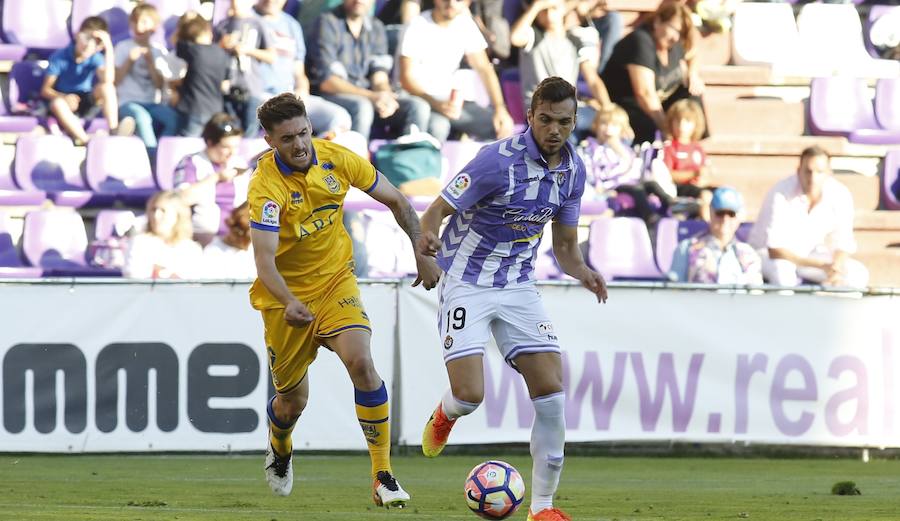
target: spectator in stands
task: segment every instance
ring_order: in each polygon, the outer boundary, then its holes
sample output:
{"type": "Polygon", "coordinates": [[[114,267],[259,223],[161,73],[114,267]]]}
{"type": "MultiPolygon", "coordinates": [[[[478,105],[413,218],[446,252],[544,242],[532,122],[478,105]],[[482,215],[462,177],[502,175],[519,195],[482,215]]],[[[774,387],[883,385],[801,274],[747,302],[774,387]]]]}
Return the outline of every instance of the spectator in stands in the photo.
{"type": "Polygon", "coordinates": [[[343,4],[320,16],[311,35],[310,65],[312,80],[316,91],[328,100],[341,106],[349,112],[353,121],[353,130],[368,138],[374,125],[389,128],[391,137],[410,133],[413,124],[423,131],[428,127],[430,110],[427,105],[403,92],[394,92],[389,75],[394,61],[388,51],[385,29],[381,21],[367,14],[372,0],[344,0],[343,4]]]}
{"type": "Polygon", "coordinates": [[[622,106],[628,113],[635,135],[636,143],[655,140],[657,133],[665,129],[665,111],[678,100],[692,97],[699,102],[698,96],[703,93],[704,85],[698,75],[696,59],[690,59],[687,53],[690,49],[694,31],[690,11],[676,0],[665,0],[647,23],[642,24],[616,44],[609,62],[603,72],[602,77],[612,101],[622,106]]]}
{"type": "Polygon", "coordinates": [[[123,273],[126,277],[142,279],[188,279],[198,277],[201,273],[203,254],[201,246],[191,239],[192,231],[190,206],[174,191],[164,191],[155,194],[148,200],[146,208],[147,220],[147,230],[131,239],[123,273]]]}
{"type": "Polygon", "coordinates": [[[599,34],[601,44],[600,49],[600,56],[597,70],[598,74],[602,73],[611,56],[615,45],[621,40],[624,30],[624,23],[620,12],[608,10],[606,0],[575,0],[575,10],[581,22],[589,22],[595,27],[599,34]]]}
{"type": "Polygon", "coordinates": [[[520,82],[526,107],[531,105],[531,97],[539,82],[547,77],[558,76],[576,86],[580,74],[588,83],[592,96],[588,104],[579,103],[575,134],[582,137],[589,132],[597,110],[610,103],[608,92],[597,72],[597,62],[599,58],[599,35],[594,27],[567,26],[566,21],[569,10],[565,0],[535,0],[515,23],[511,33],[512,45],[521,48],[519,55],[520,82]]]}
{"type": "Polygon", "coordinates": [[[705,221],[710,222],[709,204],[712,198],[712,188],[710,188],[710,175],[707,157],[699,142],[705,131],[705,119],[702,109],[693,99],[682,99],[671,105],[666,114],[666,131],[670,138],[663,150],[663,158],[677,187],[677,196],[694,199],[699,203],[698,216],[705,221]]]}
{"type": "Polygon", "coordinates": [[[255,110],[267,97],[265,90],[273,72],[270,66],[275,62],[276,54],[270,33],[263,22],[253,13],[251,0],[231,0],[231,8],[228,16],[217,25],[214,32],[215,38],[222,48],[231,53],[232,57],[225,103],[227,111],[239,119],[247,137],[257,137],[260,129],[255,110]]]}
{"type": "Polygon", "coordinates": [[[79,146],[87,143],[89,137],[78,117],[91,120],[102,111],[110,130],[118,135],[130,135],[134,130],[134,121],[129,119],[120,125],[115,84],[115,56],[106,21],[98,16],[91,16],[84,19],[71,44],[51,54],[40,93],[51,114],[56,117],[62,127],[79,146]]]}
{"type": "Polygon", "coordinates": [[[587,174],[585,197],[595,199],[616,197],[618,193],[627,194],[633,199],[635,212],[646,222],[649,229],[653,231],[661,216],[649,202],[649,195],[655,194],[662,204],[662,211],[665,212],[672,203],[675,195],[675,187],[665,166],[661,161],[655,160],[653,165],[644,165],[643,159],[628,144],[631,134],[627,113],[620,107],[613,103],[598,112],[593,123],[594,137],[589,137],[579,151],[584,161],[587,174]]]}
{"type": "Polygon", "coordinates": [[[713,212],[708,232],[698,237],[689,238],[680,242],[675,252],[669,276],[672,281],[714,284],[759,285],[763,283],[760,257],[753,247],[737,239],[736,235],[743,213],[743,204],[741,194],[732,188],[720,187],[714,193],[711,204],[713,212]]]}
{"type": "Polygon", "coordinates": [[[795,286],[805,281],[831,286],[865,287],[868,282],[868,270],[858,261],[849,257],[857,249],[853,235],[854,211],[852,197],[848,189],[833,177],[827,152],[819,146],[813,146],[802,151],[798,172],[778,182],[768,193],[749,237],[750,244],[758,250],[763,260],[763,274],[770,283],[781,286],[795,286]]]}
{"type": "Polygon", "coordinates": [[[213,32],[209,22],[197,14],[190,11],[181,17],[176,34],[176,55],[186,62],[186,76],[177,82],[178,90],[178,99],[175,107],[179,115],[179,134],[183,136],[199,136],[207,122],[215,114],[224,110],[224,90],[232,57],[223,48],[213,44],[213,32]]]}
{"type": "Polygon", "coordinates": [[[225,229],[224,217],[229,215],[233,208],[245,202],[249,178],[245,161],[238,155],[243,133],[239,124],[230,114],[219,113],[210,118],[204,128],[202,134],[206,147],[203,151],[183,157],[174,170],[174,187],[193,210],[193,223],[194,239],[204,245],[208,244],[219,231],[225,229]]]}
{"type": "Polygon", "coordinates": [[[234,208],[225,220],[227,231],[224,235],[215,237],[203,250],[205,263],[203,278],[224,279],[254,279],[256,275],[256,269],[250,237],[250,220],[248,203],[246,202],[234,208]]]}
{"type": "Polygon", "coordinates": [[[489,57],[498,62],[503,62],[511,56],[511,32],[509,23],[503,15],[503,0],[472,0],[470,8],[473,19],[486,40],[489,57]]]}
{"type": "Polygon", "coordinates": [[[451,134],[468,134],[472,139],[485,140],[508,137],[512,132],[513,124],[502,96],[498,79],[485,51],[486,42],[467,11],[469,0],[436,0],[434,9],[425,12],[410,23],[400,43],[400,81],[405,90],[427,103],[430,109],[428,131],[441,142],[446,141],[451,134]],[[462,100],[452,81],[463,57],[469,66],[478,73],[488,93],[493,109],[482,107],[473,102],[462,100]]]}
{"type": "Polygon", "coordinates": [[[282,10],[286,0],[258,0],[254,8],[255,12],[260,18],[272,37],[272,46],[276,54],[275,61],[271,64],[261,64],[262,69],[270,69],[262,76],[265,81],[264,96],[269,97],[285,92],[292,92],[304,101],[311,124],[316,135],[322,137],[330,136],[351,129],[351,118],[348,112],[340,106],[310,94],[310,84],[305,70],[306,49],[302,28],[299,23],[282,10]]]}
{"type": "Polygon", "coordinates": [[[142,140],[150,153],[151,161],[155,160],[158,137],[175,135],[178,128],[178,116],[174,109],[162,100],[167,81],[171,79],[172,75],[167,58],[168,52],[165,47],[150,40],[160,23],[160,17],[156,8],[151,4],[143,3],[134,7],[129,17],[129,23],[131,38],[120,41],[115,47],[116,68],[115,72],[120,118],[130,117],[134,119],[136,133],[142,140]]]}

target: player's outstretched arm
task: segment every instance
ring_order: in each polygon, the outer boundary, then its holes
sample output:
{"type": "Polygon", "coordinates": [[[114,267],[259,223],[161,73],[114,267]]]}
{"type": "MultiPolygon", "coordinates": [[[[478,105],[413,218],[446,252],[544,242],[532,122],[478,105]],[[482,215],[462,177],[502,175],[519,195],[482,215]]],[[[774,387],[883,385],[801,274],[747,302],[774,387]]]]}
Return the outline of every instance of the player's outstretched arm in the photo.
{"type": "Polygon", "coordinates": [[[285,321],[293,327],[304,327],[310,323],[314,317],[307,307],[292,294],[278,270],[275,263],[275,255],[278,244],[278,233],[251,228],[251,239],[258,278],[272,295],[285,306],[285,321]]]}
{"type": "Polygon", "coordinates": [[[440,225],[446,217],[454,214],[456,210],[442,197],[438,196],[426,210],[421,219],[422,232],[420,237],[416,244],[417,253],[435,258],[438,251],[441,247],[441,242],[439,238],[439,233],[440,225]]]}
{"type": "Polygon", "coordinates": [[[552,225],[553,239],[553,251],[560,266],[564,272],[580,281],[583,286],[595,294],[599,302],[605,303],[607,299],[607,290],[606,283],[602,275],[587,266],[584,260],[578,245],[577,228],[573,226],[567,226],[554,221],[552,225]]]}
{"type": "Polygon", "coordinates": [[[405,196],[398,191],[381,173],[377,172],[379,178],[375,188],[368,195],[385,205],[392,211],[396,221],[408,236],[414,248],[418,274],[417,278],[413,283],[413,287],[422,284],[427,291],[436,286],[442,272],[433,258],[419,254],[416,247],[421,235],[420,221],[415,211],[405,196]]]}

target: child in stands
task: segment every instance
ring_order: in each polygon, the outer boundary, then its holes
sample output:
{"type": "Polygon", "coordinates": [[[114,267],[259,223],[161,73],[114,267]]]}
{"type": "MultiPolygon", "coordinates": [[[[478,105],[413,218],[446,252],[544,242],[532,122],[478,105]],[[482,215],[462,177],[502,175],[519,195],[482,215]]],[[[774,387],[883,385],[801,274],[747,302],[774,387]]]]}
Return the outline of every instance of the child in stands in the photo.
{"type": "Polygon", "coordinates": [[[231,55],[219,46],[213,44],[213,31],[209,22],[197,14],[190,11],[181,17],[176,34],[176,54],[188,65],[184,78],[178,81],[178,100],[175,107],[179,115],[179,134],[183,136],[199,136],[208,120],[215,114],[223,111],[225,107],[225,92],[231,59],[231,55]]]}
{"type": "Polygon", "coordinates": [[[627,113],[618,105],[610,104],[596,114],[592,126],[593,136],[588,138],[580,150],[587,172],[587,187],[585,191],[585,198],[595,199],[612,199],[619,193],[627,194],[633,199],[635,211],[647,224],[651,230],[661,216],[650,203],[648,195],[652,194],[657,196],[662,204],[661,209],[664,213],[673,201],[676,189],[663,163],[654,159],[645,168],[644,159],[634,151],[628,142],[633,134],[627,113]]]}
{"type": "Polygon", "coordinates": [[[663,158],[677,187],[677,196],[696,199],[699,204],[698,216],[709,223],[710,217],[709,205],[714,188],[709,183],[710,170],[707,157],[699,142],[705,132],[706,123],[702,109],[694,100],[684,99],[673,104],[666,113],[667,132],[670,138],[663,150],[663,158]]]}
{"type": "Polygon", "coordinates": [[[115,84],[115,59],[107,22],[100,17],[91,16],[84,19],[72,42],[67,46],[54,52],[50,57],[41,90],[41,96],[46,102],[47,108],[77,145],[87,144],[89,137],[79,118],[83,118],[87,121],[95,117],[102,111],[111,132],[122,135],[131,135],[134,130],[134,120],[129,118],[120,125],[115,84]]]}

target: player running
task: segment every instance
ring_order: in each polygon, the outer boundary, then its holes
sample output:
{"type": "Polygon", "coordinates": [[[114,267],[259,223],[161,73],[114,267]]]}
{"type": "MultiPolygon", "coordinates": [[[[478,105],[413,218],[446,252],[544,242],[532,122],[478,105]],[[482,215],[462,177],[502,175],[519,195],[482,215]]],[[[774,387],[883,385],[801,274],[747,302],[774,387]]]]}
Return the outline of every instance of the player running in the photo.
{"type": "Polygon", "coordinates": [[[575,125],[576,92],[573,86],[557,76],[543,80],[534,93],[527,116],[529,129],[508,139],[483,147],[475,157],[447,186],[422,216],[422,234],[417,243],[417,254],[434,256],[445,274],[440,284],[439,328],[450,386],[425,426],[422,443],[425,456],[436,457],[444,449],[455,420],[476,410],[484,396],[483,357],[485,345],[492,333],[505,360],[523,375],[536,412],[530,443],[533,465],[529,521],[565,521],[571,518],[552,505],[563,464],[565,429],[561,355],[557,337],[536,289],[533,265],[545,223],[552,221],[553,251],[562,269],[596,295],[599,302],[607,301],[607,289],[603,277],[586,265],[578,246],[577,231],[581,197],[585,186],[585,168],[568,139],[575,125]],[[448,216],[452,216],[440,240],[436,237],[441,223],[448,216]]]}
{"type": "MultiPolygon", "coordinates": [[[[387,391],[373,364],[370,352],[370,323],[362,303],[353,270],[351,239],[342,224],[343,202],[350,186],[356,186],[392,210],[397,222],[415,244],[419,234],[419,220],[406,199],[370,163],[337,144],[313,138],[304,103],[287,92],[268,100],[258,108],[258,117],[271,150],[262,155],[250,181],[248,197],[251,219],[251,236],[258,276],[250,290],[251,304],[262,313],[269,361],[276,393],[268,404],[269,435],[265,463],[266,478],[274,494],[287,496],[293,487],[291,431],[307,402],[309,391],[307,371],[322,344],[335,352],[345,366],[355,389],[356,412],[370,451],[374,501],[379,507],[404,506],[410,498],[393,476],[390,461],[389,403],[387,391]]],[[[431,257],[416,255],[418,277],[413,285],[421,283],[429,290],[436,285],[441,272],[431,257]]]]}

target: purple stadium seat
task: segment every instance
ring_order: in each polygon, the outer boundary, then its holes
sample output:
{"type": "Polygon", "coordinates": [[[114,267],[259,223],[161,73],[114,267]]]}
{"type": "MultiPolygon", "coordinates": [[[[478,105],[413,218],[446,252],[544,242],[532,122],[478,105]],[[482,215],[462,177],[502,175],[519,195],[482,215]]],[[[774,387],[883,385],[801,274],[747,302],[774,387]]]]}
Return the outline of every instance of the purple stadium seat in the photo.
{"type": "Polygon", "coordinates": [[[656,230],[656,261],[659,268],[663,273],[667,273],[671,267],[674,254],[679,242],[678,234],[679,226],[679,220],[669,217],[664,217],[658,222],[656,230]]]}
{"type": "Polygon", "coordinates": [[[30,212],[26,214],[22,239],[24,255],[31,265],[42,267],[46,276],[101,276],[117,275],[114,271],[90,267],[84,258],[87,246],[87,236],[84,223],[80,215],[75,210],[54,208],[30,212]]]}
{"type": "Polygon", "coordinates": [[[858,12],[854,5],[829,3],[807,3],[801,8],[797,18],[797,23],[804,60],[806,64],[819,71],[816,75],[838,74],[868,78],[894,77],[900,74],[900,64],[894,60],[873,59],[864,46],[863,29],[858,12]]]}
{"type": "Polygon", "coordinates": [[[213,26],[217,25],[228,16],[228,12],[230,8],[231,0],[213,0],[214,2],[212,21],[213,26]]]}
{"type": "Polygon", "coordinates": [[[873,26],[878,19],[896,9],[900,9],[900,6],[892,5],[872,5],[870,8],[864,31],[864,35],[865,47],[871,57],[876,58],[881,58],[871,40],[871,30],[873,26]]]}
{"type": "Polygon", "coordinates": [[[257,138],[246,138],[242,139],[240,147],[238,151],[238,155],[249,163],[252,159],[266,151],[270,148],[263,137],[259,137],[257,138]]]}
{"type": "Polygon", "coordinates": [[[611,218],[601,217],[591,223],[588,242],[588,262],[608,279],[660,279],[665,278],[657,268],[649,235],[644,221],[638,218],[624,217],[611,218]]]}
{"type": "Polygon", "coordinates": [[[749,239],[750,233],[754,224],[753,222],[742,222],[739,226],[736,232],[736,238],[740,241],[745,242],[749,239]]]}
{"type": "Polygon", "coordinates": [[[173,181],[174,169],[182,158],[190,154],[196,153],[204,149],[204,142],[202,138],[196,137],[178,137],[168,136],[160,139],[158,145],[156,163],[156,170],[155,174],[157,186],[163,190],[170,190],[174,188],[173,181]]]}
{"type": "Polygon", "coordinates": [[[821,135],[837,135],[846,136],[851,142],[869,144],[891,144],[900,143],[900,131],[885,130],[879,126],[875,116],[874,106],[868,93],[868,88],[864,79],[845,77],[826,77],[812,79],[810,95],[810,115],[809,122],[814,134],[821,135]]]}
{"type": "Polygon", "coordinates": [[[73,0],[72,4],[71,27],[71,34],[76,33],[84,19],[90,16],[99,16],[107,21],[111,38],[114,44],[129,37],[129,24],[128,17],[132,8],[132,2],[128,0],[73,0]]]}
{"type": "Polygon", "coordinates": [[[15,147],[11,145],[0,145],[0,207],[5,206],[36,206],[46,201],[47,195],[44,191],[30,189],[28,190],[22,190],[16,183],[13,174],[13,160],[15,152],[15,147]]]}
{"type": "Polygon", "coordinates": [[[707,232],[709,228],[708,223],[699,219],[688,219],[690,220],[679,221],[678,230],[678,235],[676,244],[684,239],[697,236],[707,232]]]}
{"type": "Polygon", "coordinates": [[[135,226],[137,217],[134,212],[130,210],[122,210],[106,209],[98,212],[95,220],[94,233],[94,238],[98,240],[107,240],[113,237],[123,237],[135,226]]]}
{"type": "Polygon", "coordinates": [[[69,45],[70,39],[67,22],[71,11],[71,3],[56,0],[22,0],[3,2],[2,11],[2,25],[5,42],[22,45],[28,48],[52,52],[52,50],[69,45]]]}
{"type": "Polygon", "coordinates": [[[25,46],[9,43],[0,43],[0,61],[11,61],[16,62],[21,60],[25,55],[27,50],[25,46]]]}
{"type": "Polygon", "coordinates": [[[148,0],[148,3],[155,6],[159,13],[161,19],[161,23],[153,39],[169,47],[170,39],[176,28],[178,19],[187,11],[198,11],[200,7],[200,0],[148,0]]]}
{"type": "Polygon", "coordinates": [[[885,208],[891,210],[900,210],[900,197],[897,196],[900,194],[900,150],[891,150],[886,155],[884,161],[884,170],[882,180],[882,200],[885,208]]]}
{"type": "Polygon", "coordinates": [[[880,79],[876,82],[875,111],[876,118],[881,128],[896,132],[900,132],[900,78],[880,79]]]}
{"type": "Polygon", "coordinates": [[[46,192],[56,205],[61,206],[82,207],[92,200],[93,195],[85,183],[80,170],[81,159],[71,140],[67,137],[58,135],[22,135],[17,139],[14,167],[14,179],[19,187],[27,191],[41,190],[46,192]]]}
{"type": "Polygon", "coordinates": [[[42,270],[38,268],[24,266],[16,246],[12,239],[9,217],[0,209],[0,278],[36,278],[42,276],[42,270]]]}
{"type": "Polygon", "coordinates": [[[143,205],[150,196],[158,190],[153,176],[145,146],[139,138],[132,136],[96,136],[88,143],[85,173],[88,186],[97,194],[109,195],[128,204],[143,205]]]}
{"type": "Polygon", "coordinates": [[[8,75],[9,85],[8,95],[9,111],[4,104],[0,104],[0,131],[18,133],[29,132],[39,125],[38,117],[29,114],[29,102],[38,98],[43,76],[43,72],[37,62],[14,62],[8,75]]]}

